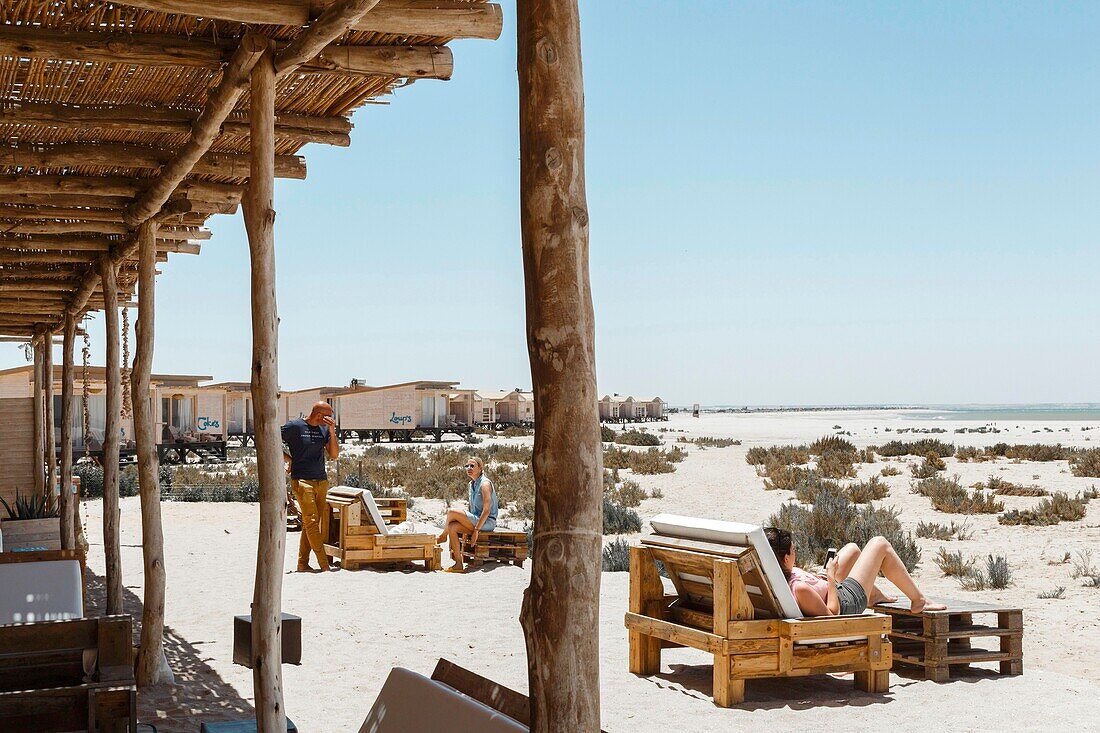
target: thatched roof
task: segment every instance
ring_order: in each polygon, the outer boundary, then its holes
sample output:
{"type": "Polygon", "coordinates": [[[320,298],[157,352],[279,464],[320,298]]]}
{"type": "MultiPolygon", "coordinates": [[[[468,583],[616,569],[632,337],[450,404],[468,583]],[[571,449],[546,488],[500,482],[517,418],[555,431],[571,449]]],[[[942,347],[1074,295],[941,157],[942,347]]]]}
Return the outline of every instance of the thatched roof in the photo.
{"type": "MultiPolygon", "coordinates": [[[[0,166],[0,334],[31,335],[37,323],[55,327],[66,310],[79,313],[102,308],[102,295],[94,289],[86,305],[80,302],[95,276],[98,260],[106,253],[120,256],[133,240],[135,202],[192,137],[193,124],[222,80],[224,67],[248,32],[275,40],[280,48],[309,32],[309,24],[335,0],[134,0],[126,3],[97,0],[0,0],[0,166]]],[[[501,9],[482,0],[382,0],[318,56],[279,78],[276,93],[276,176],[304,178],[305,162],[297,153],[308,141],[343,146],[350,144],[351,111],[418,78],[450,78],[451,54],[443,45],[455,37],[496,38],[501,30],[501,9]]],[[[172,192],[165,208],[154,202],[161,224],[158,247],[162,261],[170,254],[198,254],[199,242],[210,237],[203,225],[212,214],[235,212],[248,176],[248,92],[245,88],[205,155],[172,192]],[[185,211],[166,218],[172,206],[185,211]]],[[[129,252],[120,257],[120,296],[125,300],[133,294],[136,267],[129,252]]]]}

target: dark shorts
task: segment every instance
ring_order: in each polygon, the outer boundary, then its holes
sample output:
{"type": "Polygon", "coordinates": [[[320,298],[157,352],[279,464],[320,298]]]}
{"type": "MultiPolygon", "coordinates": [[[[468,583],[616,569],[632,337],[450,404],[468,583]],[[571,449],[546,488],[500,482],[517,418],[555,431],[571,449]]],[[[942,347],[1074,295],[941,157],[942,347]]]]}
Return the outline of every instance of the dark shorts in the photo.
{"type": "Polygon", "coordinates": [[[861,614],[867,607],[868,600],[866,592],[859,582],[849,577],[837,585],[837,593],[840,605],[839,611],[840,615],[848,615],[861,614]]]}

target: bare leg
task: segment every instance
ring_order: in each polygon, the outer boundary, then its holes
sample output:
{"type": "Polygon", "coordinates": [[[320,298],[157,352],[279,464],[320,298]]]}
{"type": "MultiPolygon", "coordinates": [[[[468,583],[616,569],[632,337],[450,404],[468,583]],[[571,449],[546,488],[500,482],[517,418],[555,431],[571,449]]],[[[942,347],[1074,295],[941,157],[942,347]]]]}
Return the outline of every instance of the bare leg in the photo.
{"type": "Polygon", "coordinates": [[[448,535],[448,527],[450,523],[465,520],[469,521],[464,511],[453,509],[449,509],[443,521],[443,531],[436,537],[436,543],[441,544],[447,541],[448,535]]]}
{"type": "Polygon", "coordinates": [[[459,533],[464,532],[472,532],[474,528],[473,524],[465,513],[452,510],[448,514],[446,529],[449,541],[449,546],[454,565],[449,570],[453,572],[463,572],[464,568],[459,533]]]}
{"type": "MultiPolygon", "coordinates": [[[[842,581],[848,577],[861,554],[860,548],[854,543],[849,543],[839,550],[834,562],[836,567],[836,581],[842,581]]],[[[875,584],[868,595],[868,605],[873,606],[879,603],[890,603],[896,601],[896,597],[886,595],[875,584]]]]}
{"type": "Polygon", "coordinates": [[[924,610],[943,610],[945,606],[930,603],[917,586],[894,549],[884,537],[875,537],[869,541],[857,559],[849,574],[853,578],[862,585],[870,600],[874,587],[874,583],[880,572],[906,595],[910,599],[912,610],[918,613],[924,610]]]}

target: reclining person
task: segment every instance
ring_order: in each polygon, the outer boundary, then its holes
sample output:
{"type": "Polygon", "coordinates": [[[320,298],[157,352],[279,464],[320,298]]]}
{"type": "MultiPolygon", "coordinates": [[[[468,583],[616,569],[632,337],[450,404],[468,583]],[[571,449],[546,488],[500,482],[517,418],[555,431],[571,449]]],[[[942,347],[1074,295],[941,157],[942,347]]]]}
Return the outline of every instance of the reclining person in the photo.
{"type": "Polygon", "coordinates": [[[855,543],[850,543],[841,549],[833,560],[827,563],[825,576],[810,573],[795,565],[795,548],[792,535],[789,531],[768,526],[764,531],[786,577],[793,595],[802,613],[807,617],[860,614],[870,605],[897,600],[882,593],[874,584],[880,572],[909,598],[913,612],[944,610],[944,605],[930,603],[915,583],[892,545],[882,536],[872,538],[862,550],[855,543]]]}

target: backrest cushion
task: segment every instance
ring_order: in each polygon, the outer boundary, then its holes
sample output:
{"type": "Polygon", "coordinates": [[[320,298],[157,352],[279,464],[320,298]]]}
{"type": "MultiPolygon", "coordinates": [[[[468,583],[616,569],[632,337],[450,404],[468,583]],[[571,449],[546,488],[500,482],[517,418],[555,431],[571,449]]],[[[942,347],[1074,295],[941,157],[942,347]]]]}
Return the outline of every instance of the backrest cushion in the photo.
{"type": "Polygon", "coordinates": [[[366,489],[358,489],[346,486],[339,486],[334,488],[347,492],[358,493],[370,519],[382,536],[389,536],[389,531],[375,501],[371,492],[366,489]]]}
{"type": "Polygon", "coordinates": [[[446,685],[406,669],[395,667],[391,671],[374,704],[358,733],[482,733],[523,733],[530,731],[527,727],[446,685]]]}
{"type": "Polygon", "coordinates": [[[785,618],[802,618],[802,614],[795,600],[779,563],[761,527],[756,525],[667,514],[661,514],[651,519],[650,523],[654,531],[662,535],[744,547],[749,546],[754,547],[769,583],[785,618]]]}
{"type": "Polygon", "coordinates": [[[0,564],[0,625],[83,618],[84,614],[80,563],[75,560],[57,560],[58,561],[22,562],[0,564]]]}

